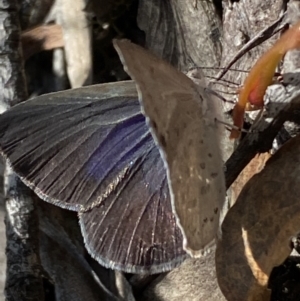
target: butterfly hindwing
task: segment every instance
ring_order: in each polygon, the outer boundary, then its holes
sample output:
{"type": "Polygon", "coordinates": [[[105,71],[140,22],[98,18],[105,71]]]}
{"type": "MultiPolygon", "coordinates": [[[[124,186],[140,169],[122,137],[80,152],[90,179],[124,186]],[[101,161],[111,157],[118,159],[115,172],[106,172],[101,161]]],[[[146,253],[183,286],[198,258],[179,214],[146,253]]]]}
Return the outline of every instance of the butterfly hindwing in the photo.
{"type": "Polygon", "coordinates": [[[105,258],[111,257],[112,262],[118,262],[112,267],[123,268],[125,263],[132,266],[125,271],[136,272],[141,272],[141,266],[150,273],[160,271],[168,270],[177,263],[183,260],[185,255],[182,249],[182,237],[172,212],[171,204],[169,200],[169,191],[164,166],[157,148],[152,148],[145,155],[140,157],[134,168],[129,171],[115,191],[108,196],[101,206],[101,210],[97,207],[85,212],[80,215],[80,221],[86,238],[89,242],[88,246],[92,250],[92,254],[101,254],[101,256],[97,256],[98,261],[105,263],[105,258]],[[124,246],[127,247],[124,253],[124,246]]]}

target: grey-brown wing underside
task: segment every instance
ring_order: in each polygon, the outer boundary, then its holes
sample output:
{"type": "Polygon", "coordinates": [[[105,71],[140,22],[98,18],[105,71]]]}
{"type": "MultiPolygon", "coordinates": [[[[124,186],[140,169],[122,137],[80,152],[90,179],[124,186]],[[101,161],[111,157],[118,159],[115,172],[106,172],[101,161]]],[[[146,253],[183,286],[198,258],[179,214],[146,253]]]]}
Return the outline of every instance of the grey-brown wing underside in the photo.
{"type": "Polygon", "coordinates": [[[220,152],[215,121],[213,117],[214,113],[210,111],[209,101],[202,88],[197,86],[186,76],[139,46],[133,44],[126,40],[120,40],[113,42],[124,65],[125,69],[136,82],[139,94],[139,99],[148,124],[154,138],[160,147],[161,154],[165,162],[171,192],[173,209],[184,237],[184,247],[188,253],[195,257],[200,256],[213,241],[218,230],[220,212],[225,198],[224,179],[220,152]]]}

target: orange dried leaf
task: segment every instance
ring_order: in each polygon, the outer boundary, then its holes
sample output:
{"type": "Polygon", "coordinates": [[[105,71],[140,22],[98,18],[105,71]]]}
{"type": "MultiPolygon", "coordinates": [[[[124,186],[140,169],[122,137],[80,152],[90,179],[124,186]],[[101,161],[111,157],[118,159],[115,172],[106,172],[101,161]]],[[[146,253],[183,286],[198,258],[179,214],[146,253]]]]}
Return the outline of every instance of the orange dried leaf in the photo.
{"type": "MultiPolygon", "coordinates": [[[[254,105],[259,108],[263,108],[263,100],[266,89],[271,83],[277,66],[287,51],[294,49],[300,48],[300,21],[298,23],[285,32],[277,42],[256,62],[245,81],[240,93],[238,101],[233,110],[233,117],[234,125],[242,129],[244,113],[248,102],[252,105],[254,105]]],[[[239,130],[233,129],[230,136],[231,139],[239,138],[240,134],[239,130]]]]}

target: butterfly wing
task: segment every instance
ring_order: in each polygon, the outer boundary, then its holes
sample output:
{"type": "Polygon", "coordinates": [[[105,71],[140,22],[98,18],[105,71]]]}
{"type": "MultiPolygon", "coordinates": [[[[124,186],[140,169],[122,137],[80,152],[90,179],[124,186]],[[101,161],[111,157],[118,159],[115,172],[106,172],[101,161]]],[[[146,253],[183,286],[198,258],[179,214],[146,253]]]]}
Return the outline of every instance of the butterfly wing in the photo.
{"type": "Polygon", "coordinates": [[[0,145],[1,151],[23,181],[43,199],[61,207],[79,212],[80,222],[86,245],[91,254],[104,266],[130,272],[158,272],[170,269],[184,259],[185,253],[182,249],[182,237],[172,213],[168,187],[163,163],[140,110],[135,87],[131,81],[100,85],[45,95],[20,104],[0,116],[0,145]]]}
{"type": "Polygon", "coordinates": [[[170,65],[159,59],[139,46],[133,44],[126,40],[115,40],[114,44],[121,58],[125,69],[136,82],[142,109],[154,138],[160,147],[161,154],[165,161],[169,183],[172,193],[173,208],[184,237],[184,248],[193,256],[200,256],[207,247],[213,242],[219,226],[219,215],[225,199],[225,192],[223,168],[217,134],[216,126],[212,110],[213,106],[206,102],[207,98],[202,88],[195,85],[193,81],[170,65]]]}

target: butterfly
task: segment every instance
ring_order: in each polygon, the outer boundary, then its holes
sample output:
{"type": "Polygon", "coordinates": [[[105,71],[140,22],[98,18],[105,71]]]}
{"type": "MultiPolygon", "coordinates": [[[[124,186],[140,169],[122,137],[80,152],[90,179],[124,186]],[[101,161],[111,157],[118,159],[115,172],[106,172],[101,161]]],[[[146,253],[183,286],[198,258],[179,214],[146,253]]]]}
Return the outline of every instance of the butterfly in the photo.
{"type": "Polygon", "coordinates": [[[135,85],[132,81],[97,85],[40,96],[15,106],[0,116],[0,144],[1,152],[24,183],[28,186],[42,199],[60,207],[78,212],[79,222],[87,250],[99,263],[106,267],[132,273],[155,273],[170,270],[184,260],[187,256],[182,247],[182,236],[172,211],[166,173],[159,151],[150,133],[140,108],[135,85]]]}
{"type": "MultiPolygon", "coordinates": [[[[106,267],[133,273],[156,273],[172,269],[187,257],[185,250],[196,257],[214,240],[218,227],[218,220],[224,197],[222,166],[216,135],[215,122],[211,115],[203,116],[212,109],[204,100],[203,89],[173,67],[153,56],[145,50],[128,42],[125,48],[119,51],[127,69],[131,69],[130,60],[141,67],[142,80],[146,78],[148,82],[143,85],[138,76],[134,75],[142,107],[142,112],[135,85],[132,81],[98,85],[41,96],[18,105],[0,116],[0,150],[14,170],[27,185],[43,200],[78,213],[81,229],[87,249],[93,257],[106,267]],[[144,103],[145,92],[152,94],[154,109],[164,111],[151,117],[144,103]],[[170,136],[160,136],[162,130],[173,132],[170,136]],[[160,100],[167,108],[166,112],[159,104],[160,100]],[[163,119],[165,113],[167,124],[158,122],[163,119]],[[174,115],[168,116],[168,110],[174,115]]],[[[117,48],[123,46],[115,42],[117,48]]]]}

